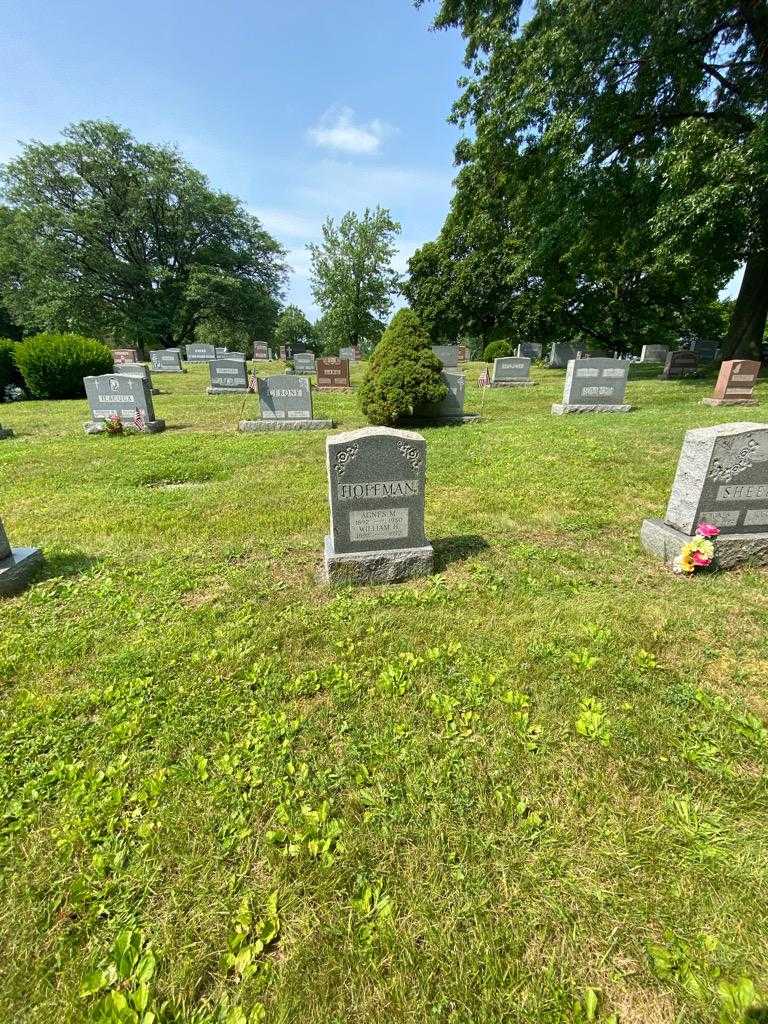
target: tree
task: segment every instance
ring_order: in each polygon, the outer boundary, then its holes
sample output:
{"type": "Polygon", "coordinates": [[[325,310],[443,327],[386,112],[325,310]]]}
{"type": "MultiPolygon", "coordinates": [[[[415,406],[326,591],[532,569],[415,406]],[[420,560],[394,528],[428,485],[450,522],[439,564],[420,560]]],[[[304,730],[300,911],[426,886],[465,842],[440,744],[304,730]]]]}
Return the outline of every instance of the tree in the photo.
{"type": "Polygon", "coordinates": [[[234,197],[212,190],[206,178],[186,163],[174,149],[138,143],[128,131],[111,122],[84,121],[65,130],[63,142],[52,144],[34,142],[25,146],[22,155],[5,166],[0,180],[12,214],[0,222],[0,297],[18,322],[48,329],[85,331],[125,343],[159,341],[168,346],[192,340],[202,324],[217,322],[259,333],[274,322],[284,278],[283,250],[234,197]]]}
{"type": "Polygon", "coordinates": [[[576,314],[594,331],[601,310],[625,326],[627,310],[641,325],[651,311],[650,327],[667,305],[676,328],[690,326],[741,262],[747,266],[724,346],[725,355],[757,356],[768,313],[768,10],[762,0],[669,0],[539,0],[532,18],[520,28],[521,0],[442,0],[435,22],[438,27],[458,26],[465,35],[470,76],[453,114],[457,123],[474,127],[474,137],[460,142],[456,157],[462,165],[455,204],[460,233],[451,232],[447,248],[456,260],[458,238],[466,231],[474,254],[482,226],[468,211],[474,197],[482,217],[496,216],[509,247],[497,243],[490,259],[492,281],[507,280],[514,302],[527,295],[533,315],[552,313],[564,325],[576,314]]]}
{"type": "Polygon", "coordinates": [[[314,351],[313,326],[303,312],[296,305],[289,305],[279,314],[274,333],[274,340],[277,346],[284,345],[293,349],[297,342],[302,342],[309,348],[314,351]]]}
{"type": "Polygon", "coordinates": [[[346,213],[337,226],[330,217],[323,226],[323,240],[321,244],[309,244],[313,296],[325,315],[331,315],[334,333],[344,343],[354,345],[378,340],[383,330],[383,321],[391,310],[392,298],[400,289],[400,278],[391,265],[396,249],[393,240],[400,231],[400,225],[392,219],[389,211],[378,207],[373,211],[366,209],[362,217],[352,212],[346,213]]]}

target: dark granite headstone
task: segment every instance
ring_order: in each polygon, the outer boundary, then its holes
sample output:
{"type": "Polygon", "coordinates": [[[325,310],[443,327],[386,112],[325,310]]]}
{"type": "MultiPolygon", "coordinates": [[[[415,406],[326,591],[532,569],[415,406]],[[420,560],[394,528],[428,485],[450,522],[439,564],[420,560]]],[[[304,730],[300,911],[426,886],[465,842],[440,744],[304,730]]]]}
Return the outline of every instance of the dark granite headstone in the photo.
{"type": "Polygon", "coordinates": [[[696,354],[701,362],[711,362],[716,360],[719,352],[719,345],[717,341],[700,339],[696,339],[691,343],[690,350],[696,354]]]}
{"type": "Polygon", "coordinates": [[[508,387],[533,386],[536,382],[530,380],[530,369],[531,361],[529,357],[511,356],[507,357],[501,357],[494,360],[491,381],[491,387],[508,387]]]}
{"type": "Polygon", "coordinates": [[[211,345],[194,343],[186,346],[187,361],[191,363],[198,363],[209,362],[216,357],[215,347],[211,345]]]}
{"type": "Polygon", "coordinates": [[[566,369],[569,361],[576,358],[576,351],[573,346],[563,343],[553,343],[551,347],[548,361],[551,368],[566,369]]]}
{"type": "Polygon", "coordinates": [[[156,419],[150,386],[144,378],[122,374],[107,374],[105,375],[84,377],[84,384],[90,408],[92,419],[85,427],[86,433],[98,433],[104,430],[105,421],[117,416],[125,426],[132,426],[138,414],[143,421],[145,432],[156,433],[165,429],[165,421],[156,419]]]}
{"type": "Polygon", "coordinates": [[[245,359],[226,357],[218,357],[209,363],[210,375],[210,385],[207,390],[209,394],[245,393],[249,390],[247,367],[245,359]]]}
{"type": "Polygon", "coordinates": [[[310,381],[308,377],[292,374],[281,374],[265,378],[258,378],[257,382],[260,408],[260,420],[242,420],[238,429],[249,432],[273,430],[330,429],[334,421],[314,419],[310,381]]]}
{"type": "Polygon", "coordinates": [[[304,352],[294,352],[293,361],[293,367],[295,372],[301,374],[311,374],[315,373],[315,358],[313,352],[308,351],[304,352]]]}
{"type": "Polygon", "coordinates": [[[665,380],[678,379],[688,376],[692,376],[696,374],[698,369],[698,355],[688,350],[683,349],[669,352],[666,358],[665,365],[660,378],[665,380]]]}
{"type": "Polygon", "coordinates": [[[33,573],[42,563],[42,552],[36,548],[12,548],[8,540],[2,521],[0,519],[0,597],[13,595],[17,594],[26,588],[33,573]]]}
{"type": "Polygon", "coordinates": [[[153,372],[162,373],[181,373],[185,372],[181,361],[181,355],[179,351],[161,349],[152,351],[150,357],[153,372]]]}
{"type": "Polygon", "coordinates": [[[517,346],[516,352],[516,356],[527,358],[530,360],[538,360],[542,358],[543,350],[543,345],[540,343],[522,343],[517,346]]]}
{"type": "Polygon", "coordinates": [[[665,363],[669,351],[666,345],[655,344],[642,346],[640,361],[642,363],[665,363]]]}
{"type": "Polygon", "coordinates": [[[14,432],[9,428],[3,428],[1,423],[0,425],[0,440],[8,439],[14,437],[14,432]]]}

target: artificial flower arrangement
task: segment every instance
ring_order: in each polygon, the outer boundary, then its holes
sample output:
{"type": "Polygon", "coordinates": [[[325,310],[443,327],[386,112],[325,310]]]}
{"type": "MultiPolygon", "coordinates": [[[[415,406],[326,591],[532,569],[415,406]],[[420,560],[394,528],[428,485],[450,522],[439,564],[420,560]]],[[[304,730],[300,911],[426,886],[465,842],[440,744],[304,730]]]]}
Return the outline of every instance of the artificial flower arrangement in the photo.
{"type": "Polygon", "coordinates": [[[713,540],[720,534],[720,530],[714,525],[702,522],[698,526],[694,538],[683,547],[674,562],[673,567],[674,571],[679,574],[692,575],[697,568],[705,568],[710,566],[713,560],[715,552],[713,540]]]}

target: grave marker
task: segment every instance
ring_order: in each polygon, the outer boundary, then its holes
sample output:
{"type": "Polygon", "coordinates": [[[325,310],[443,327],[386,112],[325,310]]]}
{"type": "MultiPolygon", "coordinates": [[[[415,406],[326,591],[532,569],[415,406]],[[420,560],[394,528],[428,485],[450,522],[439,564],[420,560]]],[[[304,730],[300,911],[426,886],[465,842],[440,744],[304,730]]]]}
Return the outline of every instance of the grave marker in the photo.
{"type": "Polygon", "coordinates": [[[43,560],[41,551],[36,548],[11,548],[2,522],[0,519],[0,596],[10,596],[18,593],[25,589],[34,571],[41,565],[43,560]]]}
{"type": "Polygon", "coordinates": [[[665,363],[669,351],[667,346],[656,344],[642,346],[640,361],[642,363],[665,363]]]}
{"type": "Polygon", "coordinates": [[[305,374],[314,374],[316,369],[314,353],[307,351],[305,352],[294,352],[293,361],[293,368],[296,373],[305,374]]]}
{"type": "Polygon", "coordinates": [[[459,360],[459,345],[434,345],[430,348],[440,361],[444,369],[458,368],[459,360]]]}
{"type": "Polygon", "coordinates": [[[719,345],[716,341],[697,339],[690,344],[690,350],[695,353],[701,362],[711,362],[716,360],[719,354],[719,345]]]}
{"type": "Polygon", "coordinates": [[[665,519],[644,520],[641,531],[641,540],[645,549],[672,566],[682,547],[691,540],[702,521],[718,527],[722,533],[715,539],[715,564],[721,568],[730,568],[745,562],[768,566],[768,426],[760,423],[740,422],[690,430],[685,435],[665,519]]]}
{"type": "Polygon", "coordinates": [[[576,350],[570,345],[563,343],[553,343],[550,350],[549,359],[549,368],[566,369],[569,361],[576,358],[576,350]]]}
{"type": "Polygon", "coordinates": [[[228,347],[220,346],[215,346],[214,349],[216,358],[219,358],[225,356],[229,353],[228,347]]]}
{"type": "Polygon", "coordinates": [[[254,342],[253,348],[254,352],[254,360],[263,361],[268,361],[271,357],[269,349],[265,342],[254,342]]]}
{"type": "Polygon", "coordinates": [[[509,357],[501,357],[494,360],[490,386],[494,388],[505,387],[526,387],[535,386],[537,382],[530,380],[530,371],[531,359],[527,357],[511,356],[509,357]]]}
{"type": "Polygon", "coordinates": [[[434,411],[428,418],[433,419],[440,423],[461,423],[472,422],[480,418],[478,414],[464,414],[466,380],[463,374],[444,371],[442,373],[442,378],[448,389],[448,393],[446,397],[440,404],[436,406],[434,411]]]}
{"type": "Polygon", "coordinates": [[[223,357],[218,357],[209,363],[210,377],[210,384],[206,392],[212,395],[232,393],[247,393],[249,389],[247,365],[244,359],[234,358],[230,355],[223,357]]]}
{"type": "Polygon", "coordinates": [[[339,349],[339,357],[346,359],[351,363],[360,361],[361,353],[358,346],[346,346],[339,349]]]}
{"type": "Polygon", "coordinates": [[[181,355],[178,350],[153,350],[150,354],[150,358],[152,366],[152,371],[158,373],[182,373],[186,372],[182,365],[181,355]]]}
{"type": "Polygon", "coordinates": [[[572,360],[568,363],[565,383],[563,401],[552,405],[552,414],[559,415],[574,413],[603,412],[629,412],[633,407],[625,403],[625,392],[628,375],[628,364],[622,360],[589,357],[572,360]]]}
{"type": "Polygon", "coordinates": [[[703,403],[711,406],[732,405],[757,405],[758,401],[754,397],[754,387],[761,368],[761,362],[750,360],[727,360],[721,365],[713,396],[703,399],[703,403]]]}
{"type": "Polygon", "coordinates": [[[459,362],[466,362],[470,361],[470,355],[471,355],[469,346],[461,343],[458,347],[458,354],[459,362]]]}
{"type": "Polygon", "coordinates": [[[216,357],[215,347],[211,345],[195,343],[186,346],[187,361],[191,363],[198,363],[209,362],[216,357]]]}
{"type": "Polygon", "coordinates": [[[239,423],[239,430],[246,432],[288,430],[331,429],[334,425],[332,420],[320,420],[314,418],[310,382],[308,377],[291,374],[281,374],[257,379],[260,413],[260,420],[244,420],[239,423]]]}
{"type": "Polygon", "coordinates": [[[159,390],[154,388],[150,371],[148,367],[141,363],[126,363],[122,364],[116,364],[113,373],[121,375],[138,377],[148,382],[152,395],[159,394],[159,390]]]}
{"type": "Polygon", "coordinates": [[[659,378],[663,380],[678,379],[689,376],[694,376],[698,370],[698,355],[688,350],[683,349],[668,353],[663,371],[659,378]]]}
{"type": "Polygon", "coordinates": [[[317,386],[318,390],[327,390],[346,389],[350,387],[350,367],[349,360],[335,357],[326,357],[317,360],[316,364],[317,386]]]}
{"type": "Polygon", "coordinates": [[[324,579],[333,584],[383,584],[431,574],[434,566],[434,551],[424,531],[424,508],[426,469],[426,442],[419,433],[380,427],[369,427],[328,437],[326,445],[330,514],[330,534],[325,538],[324,579]]]}
{"type": "Polygon", "coordinates": [[[542,358],[543,350],[543,345],[540,343],[522,343],[517,346],[516,352],[516,356],[526,358],[530,360],[538,360],[542,358]]]}
{"type": "Polygon", "coordinates": [[[143,430],[150,433],[155,433],[165,430],[165,421],[155,418],[151,390],[147,381],[142,378],[123,374],[108,374],[104,375],[84,377],[84,383],[92,417],[91,421],[85,424],[86,434],[94,434],[103,432],[105,428],[105,421],[115,416],[119,417],[124,426],[133,427],[137,414],[143,423],[143,430]]]}
{"type": "Polygon", "coordinates": [[[131,348],[129,349],[115,349],[113,352],[113,363],[118,364],[135,363],[140,362],[141,355],[138,349],[131,348]]]}

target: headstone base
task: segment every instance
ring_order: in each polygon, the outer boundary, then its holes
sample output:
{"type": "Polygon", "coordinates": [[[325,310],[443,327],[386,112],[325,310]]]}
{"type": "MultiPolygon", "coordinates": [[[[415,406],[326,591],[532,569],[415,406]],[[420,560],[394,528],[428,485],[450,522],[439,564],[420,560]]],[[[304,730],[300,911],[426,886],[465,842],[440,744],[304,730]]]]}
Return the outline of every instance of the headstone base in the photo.
{"type": "Polygon", "coordinates": [[[250,393],[248,388],[233,388],[214,386],[209,386],[207,389],[207,394],[211,395],[226,394],[235,394],[246,395],[250,393]]]}
{"type": "MultiPolygon", "coordinates": [[[[161,432],[166,429],[166,424],[165,420],[153,420],[149,421],[145,421],[145,425],[141,433],[148,433],[153,434],[161,432]]],[[[106,429],[105,421],[90,421],[83,425],[86,435],[94,435],[104,433],[106,429]]],[[[124,427],[130,429],[132,425],[124,423],[124,427]]]]}
{"type": "Polygon", "coordinates": [[[539,382],[528,380],[512,380],[508,381],[499,381],[495,382],[491,381],[490,386],[492,388],[528,387],[537,386],[539,382]]]}
{"type": "Polygon", "coordinates": [[[248,420],[240,421],[238,430],[242,432],[316,430],[326,430],[333,429],[335,425],[333,420],[326,419],[280,420],[266,419],[262,420],[248,420]]]}
{"type": "Polygon", "coordinates": [[[0,440],[7,439],[14,437],[14,432],[9,428],[0,428],[0,440]]]}
{"type": "Polygon", "coordinates": [[[409,579],[431,575],[434,570],[434,551],[431,543],[423,547],[336,554],[331,536],[326,536],[324,554],[323,581],[331,585],[378,585],[402,582],[409,579]]]}
{"type": "Polygon", "coordinates": [[[20,593],[27,585],[33,573],[42,563],[43,559],[42,552],[36,548],[12,548],[10,557],[0,560],[0,596],[8,596],[20,593]]]}
{"type": "MultiPolygon", "coordinates": [[[[743,564],[764,566],[768,564],[768,533],[721,535],[714,540],[715,551],[714,568],[731,569],[743,564]]],[[[658,519],[648,519],[643,522],[640,535],[642,545],[647,552],[663,561],[671,568],[684,545],[694,538],[658,519]]]]}
{"type": "Polygon", "coordinates": [[[715,407],[724,406],[755,406],[759,404],[757,400],[753,398],[749,399],[741,399],[725,398],[721,399],[711,398],[703,398],[702,404],[715,407]]]}
{"type": "Polygon", "coordinates": [[[553,415],[562,415],[574,413],[629,413],[634,407],[627,404],[616,405],[584,404],[576,404],[554,403],[551,407],[551,411],[553,415]]]}

